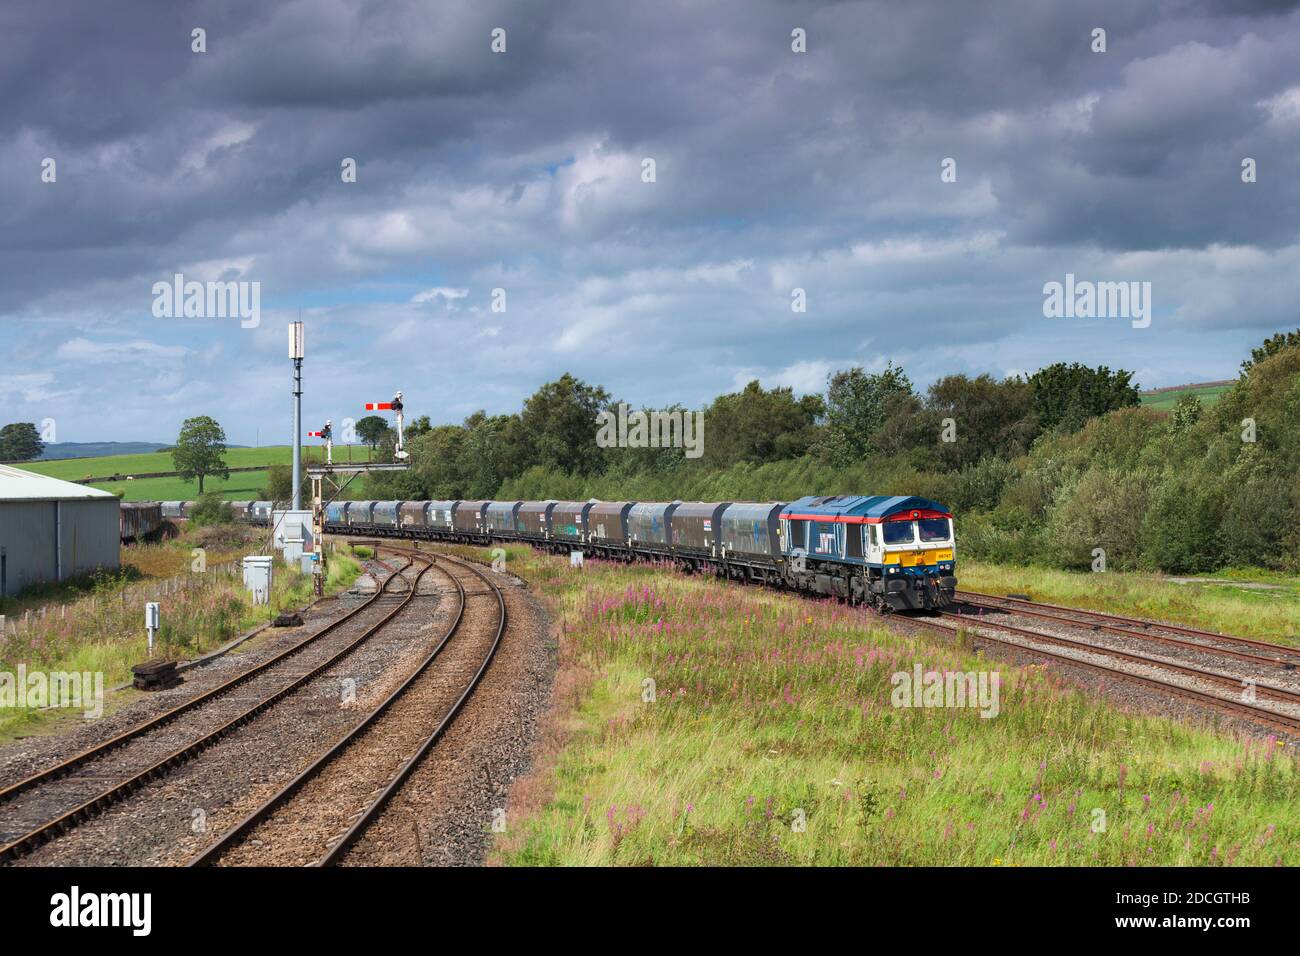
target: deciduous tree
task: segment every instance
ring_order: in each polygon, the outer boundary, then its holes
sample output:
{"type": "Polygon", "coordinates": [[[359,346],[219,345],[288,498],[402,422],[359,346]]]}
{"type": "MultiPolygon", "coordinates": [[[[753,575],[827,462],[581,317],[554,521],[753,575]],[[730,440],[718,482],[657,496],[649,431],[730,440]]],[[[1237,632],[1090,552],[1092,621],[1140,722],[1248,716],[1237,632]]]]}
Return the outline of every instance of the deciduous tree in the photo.
{"type": "Polygon", "coordinates": [[[197,478],[199,495],[203,494],[205,478],[209,475],[229,479],[229,470],[225,463],[226,437],[223,429],[215,420],[205,415],[188,419],[184,422],[172,454],[173,462],[181,478],[188,481],[197,478]]]}
{"type": "Polygon", "coordinates": [[[44,444],[34,423],[10,423],[0,429],[0,461],[28,461],[39,457],[44,449],[44,444]]]}

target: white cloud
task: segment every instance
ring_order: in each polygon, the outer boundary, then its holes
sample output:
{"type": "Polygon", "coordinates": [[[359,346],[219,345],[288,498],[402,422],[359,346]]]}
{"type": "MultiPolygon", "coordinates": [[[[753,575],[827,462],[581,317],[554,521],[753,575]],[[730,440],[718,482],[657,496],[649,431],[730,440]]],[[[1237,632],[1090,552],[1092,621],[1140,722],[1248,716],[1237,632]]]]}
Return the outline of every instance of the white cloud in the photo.
{"type": "Polygon", "coordinates": [[[81,364],[112,364],[139,363],[139,369],[143,373],[150,363],[157,361],[174,361],[185,357],[191,351],[184,346],[169,346],[143,339],[127,341],[95,341],[85,338],[75,338],[65,342],[58,347],[55,354],[60,359],[81,364]]]}
{"type": "Polygon", "coordinates": [[[467,288],[435,287],[416,294],[411,300],[412,303],[421,303],[435,301],[440,299],[448,303],[467,297],[470,292],[467,288]]]}

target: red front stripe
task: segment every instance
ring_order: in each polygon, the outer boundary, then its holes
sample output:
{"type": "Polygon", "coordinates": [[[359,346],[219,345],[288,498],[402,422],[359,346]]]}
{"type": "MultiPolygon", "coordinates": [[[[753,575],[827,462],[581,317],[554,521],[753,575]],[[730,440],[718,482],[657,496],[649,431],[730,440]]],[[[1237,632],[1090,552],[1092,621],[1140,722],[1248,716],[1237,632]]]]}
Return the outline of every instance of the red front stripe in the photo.
{"type": "MultiPolygon", "coordinates": [[[[887,521],[916,520],[912,517],[911,512],[904,512],[887,518],[856,516],[834,516],[810,514],[782,514],[781,518],[787,520],[808,520],[829,523],[862,524],[877,524],[887,521]]],[[[937,518],[946,518],[951,519],[952,514],[928,510],[921,510],[919,515],[920,519],[937,518]]]]}

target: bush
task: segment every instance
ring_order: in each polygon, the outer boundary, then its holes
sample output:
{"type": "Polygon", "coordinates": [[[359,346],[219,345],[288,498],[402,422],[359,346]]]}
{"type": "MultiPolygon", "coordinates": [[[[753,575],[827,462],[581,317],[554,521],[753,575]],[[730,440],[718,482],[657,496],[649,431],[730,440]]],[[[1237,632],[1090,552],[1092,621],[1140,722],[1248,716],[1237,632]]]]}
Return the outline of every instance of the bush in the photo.
{"type": "Polygon", "coordinates": [[[1227,500],[1220,531],[1222,540],[1223,560],[1230,565],[1253,565],[1277,569],[1285,568],[1291,563],[1287,552],[1292,524],[1286,517],[1293,513],[1290,487],[1282,477],[1271,475],[1255,475],[1238,484],[1234,483],[1227,500]]]}
{"type": "Polygon", "coordinates": [[[233,512],[228,503],[216,492],[208,492],[200,496],[192,507],[189,516],[190,524],[196,527],[230,524],[235,520],[233,512]]]}
{"type": "Polygon", "coordinates": [[[1223,498],[1220,488],[1186,473],[1171,473],[1153,491],[1151,504],[1143,525],[1143,537],[1147,544],[1147,558],[1162,570],[1177,573],[1209,571],[1222,565],[1222,550],[1218,534],[1223,498]]]}
{"type": "Polygon", "coordinates": [[[976,464],[962,469],[953,476],[946,493],[940,500],[956,513],[964,513],[974,511],[990,511],[997,505],[1007,484],[1019,476],[1019,471],[1012,462],[1000,458],[986,457],[976,464]]]}
{"type": "Polygon", "coordinates": [[[1142,554],[1142,527],[1147,501],[1147,488],[1142,476],[1109,469],[1093,468],[1086,473],[1074,485],[1062,491],[1051,517],[1048,534],[1053,562],[1065,568],[1086,569],[1092,567],[1095,558],[1094,551],[1099,548],[1104,552],[1107,569],[1135,569],[1142,554]]]}

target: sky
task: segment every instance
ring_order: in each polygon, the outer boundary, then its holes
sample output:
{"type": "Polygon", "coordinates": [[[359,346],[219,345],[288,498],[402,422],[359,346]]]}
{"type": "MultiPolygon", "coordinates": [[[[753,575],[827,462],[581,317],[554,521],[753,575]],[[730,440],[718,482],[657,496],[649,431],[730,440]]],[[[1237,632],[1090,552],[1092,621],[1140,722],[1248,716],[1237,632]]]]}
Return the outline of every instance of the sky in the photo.
{"type": "Polygon", "coordinates": [[[403,391],[408,414],[457,423],[476,410],[512,412],[541,384],[568,371],[635,405],[699,407],[751,380],[819,392],[834,369],[900,364],[920,388],[949,373],[1023,374],[1059,360],[1128,368],[1144,388],[1233,377],[1251,347],[1273,332],[1300,326],[1300,13],[1296,3],[1205,0],[968,3],[624,2],[617,0],[342,2],[104,3],[98,0],[0,8],[0,421],[52,422],[56,441],[173,441],[183,418],[212,415],[235,444],[286,443],[293,433],[286,326],[300,315],[306,326],[304,429],[363,415],[362,404],[403,391]],[[1081,281],[1150,283],[1150,318],[1045,316],[1045,284],[1081,281]],[[256,322],[163,302],[157,289],[180,273],[186,282],[239,282],[259,296],[256,322]]]}

